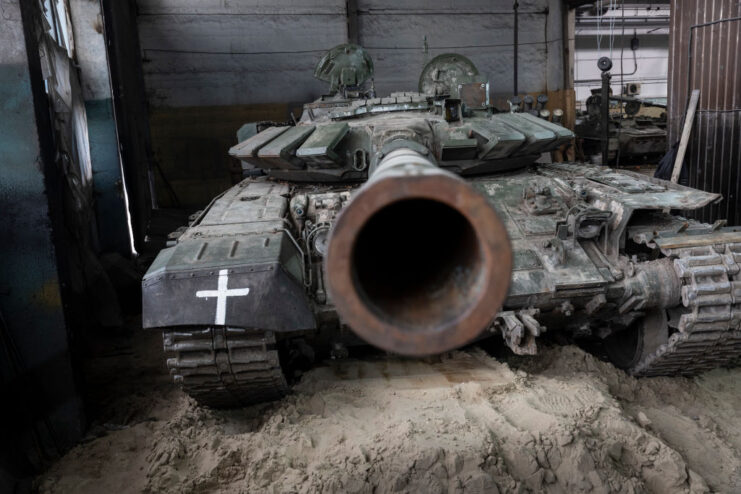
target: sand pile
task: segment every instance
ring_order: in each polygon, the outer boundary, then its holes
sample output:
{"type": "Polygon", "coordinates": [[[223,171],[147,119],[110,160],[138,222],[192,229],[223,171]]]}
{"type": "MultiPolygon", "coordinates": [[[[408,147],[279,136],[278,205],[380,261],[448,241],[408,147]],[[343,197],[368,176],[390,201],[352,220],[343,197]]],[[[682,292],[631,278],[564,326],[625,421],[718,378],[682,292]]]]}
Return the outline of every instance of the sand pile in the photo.
{"type": "Polygon", "coordinates": [[[682,378],[634,379],[574,347],[546,348],[538,358],[507,365],[478,350],[460,351],[438,359],[423,361],[395,358],[334,362],[306,373],[292,395],[276,404],[233,411],[217,411],[201,408],[181,393],[159,383],[149,389],[145,382],[116,407],[128,423],[103,425],[99,436],[75,448],[37,481],[41,492],[192,492],[479,492],[618,493],[741,492],[741,370],[718,370],[692,380],[682,378]]]}

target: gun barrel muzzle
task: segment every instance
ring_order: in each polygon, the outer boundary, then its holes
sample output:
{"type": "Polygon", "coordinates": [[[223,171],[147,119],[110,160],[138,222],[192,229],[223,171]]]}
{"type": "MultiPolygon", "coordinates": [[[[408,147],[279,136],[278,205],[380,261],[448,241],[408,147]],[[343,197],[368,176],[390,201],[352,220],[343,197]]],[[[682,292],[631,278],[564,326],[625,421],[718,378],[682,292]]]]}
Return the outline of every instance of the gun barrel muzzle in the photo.
{"type": "Polygon", "coordinates": [[[431,355],[457,348],[473,340],[490,324],[501,307],[509,288],[512,266],[512,253],[505,227],[486,197],[459,177],[439,168],[425,156],[411,149],[401,148],[390,152],[381,160],[367,183],[360,188],[338,217],[330,236],[325,268],[329,295],[344,323],[366,341],[385,350],[407,355],[431,355]]]}

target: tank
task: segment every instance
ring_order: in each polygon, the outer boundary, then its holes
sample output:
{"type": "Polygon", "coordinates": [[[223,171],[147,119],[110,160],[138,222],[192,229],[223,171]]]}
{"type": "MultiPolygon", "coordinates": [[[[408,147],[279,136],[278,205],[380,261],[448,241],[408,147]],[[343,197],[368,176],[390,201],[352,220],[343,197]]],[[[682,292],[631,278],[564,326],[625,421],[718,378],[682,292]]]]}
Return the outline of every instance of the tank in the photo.
{"type": "MultiPolygon", "coordinates": [[[[627,165],[637,165],[647,163],[657,163],[666,152],[667,148],[666,113],[666,105],[630,96],[610,96],[610,119],[608,123],[608,159],[610,164],[627,165]]],[[[602,128],[601,117],[601,97],[599,89],[594,89],[591,96],[585,101],[586,109],[578,115],[575,124],[575,132],[580,141],[582,153],[586,160],[601,161],[602,128]]]]}
{"type": "Polygon", "coordinates": [[[489,102],[489,88],[469,59],[452,53],[434,58],[422,71],[417,92],[399,92],[376,98],[371,57],[357,45],[341,45],[329,51],[316,65],[315,76],[329,83],[329,94],[305,105],[300,120],[286,124],[252,123],[239,130],[242,140],[228,152],[243,162],[245,179],[219,196],[170,238],[172,244],[160,252],[143,279],[143,327],[162,331],[168,367],[175,382],[201,403],[220,408],[275,400],[286,393],[294,376],[322,359],[347,357],[350,352],[370,345],[391,353],[414,357],[440,354],[486,338],[500,338],[516,355],[536,355],[542,338],[598,340],[614,363],[635,376],[689,375],[721,365],[736,365],[741,353],[741,279],[741,232],[722,223],[703,224],[672,214],[671,210],[693,210],[720,200],[720,196],[630,172],[584,164],[548,163],[549,153],[574,139],[570,130],[526,112],[498,112],[489,102]]]}

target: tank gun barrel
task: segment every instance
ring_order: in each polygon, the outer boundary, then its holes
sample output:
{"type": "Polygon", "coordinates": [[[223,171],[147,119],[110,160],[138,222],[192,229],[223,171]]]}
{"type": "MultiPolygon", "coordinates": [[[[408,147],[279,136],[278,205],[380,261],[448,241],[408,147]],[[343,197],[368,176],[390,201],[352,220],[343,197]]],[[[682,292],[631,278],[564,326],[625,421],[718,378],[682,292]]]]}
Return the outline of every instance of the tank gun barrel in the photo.
{"type": "Polygon", "coordinates": [[[338,217],[330,236],[325,268],[329,294],[342,320],[365,340],[383,349],[406,355],[427,355],[448,351],[471,341],[490,325],[507,295],[512,269],[512,252],[505,228],[487,198],[458,177],[441,169],[427,156],[406,146],[389,152],[379,160],[369,179],[357,192],[338,217]]]}

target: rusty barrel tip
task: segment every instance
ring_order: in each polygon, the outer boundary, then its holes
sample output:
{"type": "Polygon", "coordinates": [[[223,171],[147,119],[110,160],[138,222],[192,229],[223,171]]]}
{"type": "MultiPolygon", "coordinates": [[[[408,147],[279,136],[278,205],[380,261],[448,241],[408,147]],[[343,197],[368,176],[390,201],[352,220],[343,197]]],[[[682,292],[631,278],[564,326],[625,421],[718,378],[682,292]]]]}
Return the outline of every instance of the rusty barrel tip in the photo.
{"type": "Polygon", "coordinates": [[[458,177],[437,167],[427,158],[409,149],[399,149],[385,156],[367,183],[361,187],[339,216],[330,235],[325,271],[329,294],[343,322],[364,340],[382,349],[404,355],[419,356],[443,353],[469,343],[488,327],[505,300],[512,272],[512,253],[505,227],[486,197],[458,177]]]}

